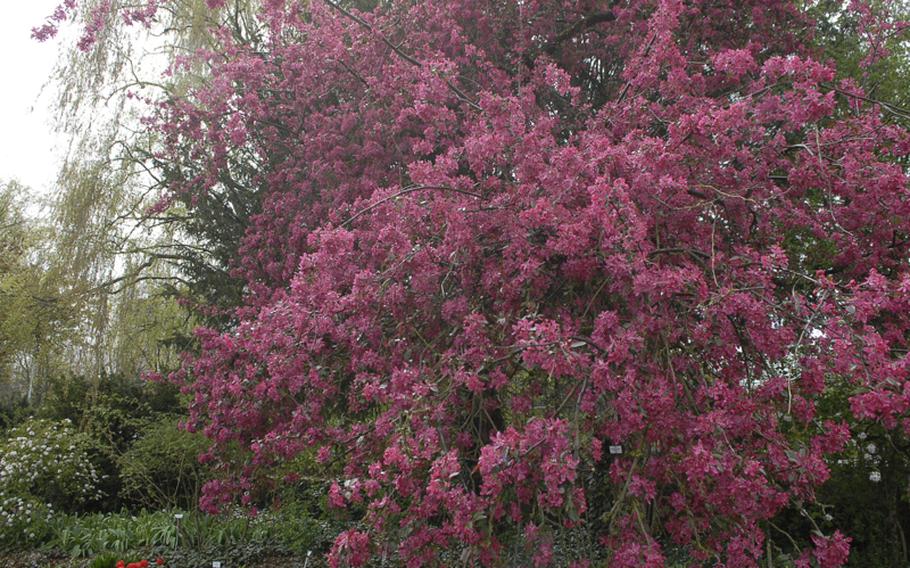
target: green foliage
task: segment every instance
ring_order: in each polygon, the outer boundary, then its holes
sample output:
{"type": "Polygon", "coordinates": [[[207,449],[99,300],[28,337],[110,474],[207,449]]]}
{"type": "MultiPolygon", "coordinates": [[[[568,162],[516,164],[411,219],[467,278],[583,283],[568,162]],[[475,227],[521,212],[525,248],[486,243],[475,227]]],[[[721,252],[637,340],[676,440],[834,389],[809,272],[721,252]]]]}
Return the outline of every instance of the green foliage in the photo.
{"type": "Polygon", "coordinates": [[[314,514],[312,506],[305,502],[295,501],[283,505],[278,513],[278,521],[275,525],[275,539],[295,555],[304,555],[309,551],[316,551],[323,552],[328,551],[334,539],[345,528],[341,522],[330,520],[324,512],[314,514]]]}
{"type": "MultiPolygon", "coordinates": [[[[101,487],[108,498],[98,504],[102,511],[115,511],[124,506],[133,506],[143,503],[129,500],[128,496],[122,494],[121,471],[122,456],[138,440],[142,439],[147,428],[154,426],[180,406],[176,389],[167,384],[153,383],[120,375],[104,375],[93,380],[81,377],[52,378],[45,399],[36,412],[38,416],[50,419],[67,419],[78,425],[90,441],[91,458],[97,469],[105,475],[101,487]]],[[[176,506],[172,503],[160,506],[176,506]]],[[[156,502],[152,507],[160,507],[156,502]]]]}
{"type": "Polygon", "coordinates": [[[189,508],[197,504],[202,484],[206,479],[208,468],[199,462],[198,457],[208,447],[208,442],[202,435],[188,432],[179,428],[176,419],[166,418],[153,423],[141,432],[141,436],[118,460],[124,495],[131,500],[153,509],[160,508],[189,508]]]}
{"type": "Polygon", "coordinates": [[[782,551],[775,563],[787,566],[800,554],[792,535],[839,529],[852,538],[849,566],[868,568],[886,568],[909,565],[910,557],[906,532],[910,525],[910,444],[881,426],[857,422],[849,410],[849,397],[853,387],[834,376],[827,378],[830,388],[818,405],[818,414],[830,419],[848,422],[854,435],[842,452],[829,461],[830,479],[817,490],[815,504],[801,508],[792,508],[779,515],[767,527],[774,546],[782,551]]]}
{"type": "MultiPolygon", "coordinates": [[[[286,557],[285,552],[268,543],[258,542],[252,542],[219,549],[210,547],[202,548],[185,548],[175,551],[169,551],[162,553],[166,561],[165,566],[192,567],[206,567],[211,566],[213,560],[221,560],[224,566],[228,566],[240,568],[258,568],[262,566],[292,566],[296,568],[304,566],[299,562],[291,564],[286,561],[276,564],[267,561],[272,560],[276,557],[286,557]]],[[[325,564],[310,561],[307,568],[315,568],[325,566],[325,564]]]]}
{"type": "MultiPolygon", "coordinates": [[[[182,341],[196,324],[173,298],[165,297],[158,283],[169,278],[157,259],[146,259],[142,243],[116,233],[124,228],[119,224],[125,180],[122,176],[108,179],[109,164],[101,160],[90,170],[67,168],[61,175],[61,188],[50,219],[34,219],[26,215],[27,191],[15,183],[0,184],[0,306],[0,403],[9,408],[23,398],[31,405],[39,405],[55,377],[121,375],[137,379],[142,371],[166,372],[178,366],[182,341]]],[[[91,382],[93,397],[99,390],[98,381],[91,382]]],[[[142,209],[143,205],[130,202],[130,206],[142,209]]]]}
{"type": "Polygon", "coordinates": [[[95,378],[75,377],[60,377],[50,379],[47,395],[36,413],[39,417],[58,420],[67,419],[78,425],[92,438],[108,444],[117,453],[125,452],[147,426],[156,421],[159,416],[175,412],[180,406],[176,389],[168,384],[152,383],[133,377],[103,374],[95,378]]]}
{"type": "Polygon", "coordinates": [[[216,516],[201,514],[188,515],[182,522],[180,534],[183,546],[192,549],[221,549],[239,546],[249,543],[260,543],[269,541],[274,527],[274,518],[266,514],[250,516],[238,511],[234,514],[216,516]]]}
{"type": "Polygon", "coordinates": [[[114,568],[119,558],[117,554],[113,553],[108,553],[95,557],[88,566],[88,568],[114,568]]]}
{"type": "Polygon", "coordinates": [[[820,521],[825,529],[835,525],[853,538],[850,565],[866,567],[906,566],[910,560],[906,530],[910,523],[910,503],[908,499],[908,480],[910,476],[910,446],[882,428],[873,426],[860,430],[841,457],[831,464],[831,478],[819,491],[818,497],[823,509],[820,521]]]}
{"type": "Polygon", "coordinates": [[[132,516],[127,513],[115,514],[95,514],[81,517],[77,516],[61,517],[56,523],[48,547],[60,550],[72,557],[89,557],[104,553],[121,553],[160,546],[173,548],[176,544],[177,531],[173,514],[165,511],[151,513],[144,512],[136,516],[132,516]]]}
{"type": "MultiPolygon", "coordinates": [[[[173,287],[158,287],[147,289],[137,286],[127,286],[117,292],[117,299],[110,331],[110,357],[116,363],[119,373],[125,376],[137,377],[147,370],[166,371],[179,367],[179,354],[192,347],[187,340],[196,324],[194,320],[169,292],[173,287]]],[[[141,271],[140,266],[131,266],[128,271],[141,271]]]]}
{"type": "MultiPolygon", "coordinates": [[[[910,125],[910,116],[903,111],[910,106],[910,92],[907,88],[910,77],[910,42],[903,34],[891,34],[879,48],[887,50],[889,56],[876,59],[870,64],[865,59],[869,54],[869,45],[860,25],[860,15],[855,11],[846,9],[846,3],[842,0],[816,0],[806,3],[809,12],[817,21],[814,42],[818,50],[828,59],[834,59],[840,76],[851,78],[863,87],[868,97],[888,103],[885,115],[905,126],[910,125]]],[[[886,6],[891,12],[891,20],[906,20],[910,14],[910,3],[877,0],[871,3],[876,13],[886,6]]]]}
{"type": "Polygon", "coordinates": [[[298,508],[283,509],[251,516],[241,511],[219,516],[212,516],[197,512],[187,512],[177,525],[173,511],[142,512],[134,516],[128,513],[61,516],[56,519],[50,528],[45,548],[61,551],[72,558],[87,558],[110,554],[120,557],[127,555],[165,556],[171,566],[207,565],[214,558],[230,559],[235,564],[249,563],[266,555],[290,555],[305,556],[307,551],[322,552],[327,550],[338,531],[336,527],[309,517],[298,508]]]}
{"type": "Polygon", "coordinates": [[[336,536],[350,526],[347,522],[327,510],[326,489],[323,484],[302,481],[297,485],[286,486],[279,494],[279,505],[273,508],[271,513],[275,519],[274,538],[291,553],[302,557],[309,551],[323,553],[329,550],[336,536]]]}
{"type": "Polygon", "coordinates": [[[0,312],[0,401],[9,406],[21,397],[32,403],[40,394],[40,378],[55,368],[62,337],[66,335],[73,322],[70,298],[64,294],[46,266],[44,246],[49,233],[26,214],[27,190],[14,182],[0,184],[0,304],[3,308],[0,312]]]}

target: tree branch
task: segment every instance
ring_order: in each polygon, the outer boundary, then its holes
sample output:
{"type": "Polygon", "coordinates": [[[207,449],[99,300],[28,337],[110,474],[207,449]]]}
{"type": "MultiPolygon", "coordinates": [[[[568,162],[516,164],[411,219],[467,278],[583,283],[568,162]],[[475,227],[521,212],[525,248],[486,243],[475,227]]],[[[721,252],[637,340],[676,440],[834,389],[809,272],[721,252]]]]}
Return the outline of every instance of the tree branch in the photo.
{"type": "MultiPolygon", "coordinates": [[[[388,47],[401,58],[410,64],[417,67],[423,67],[422,63],[393,43],[382,34],[376,31],[372,25],[362,18],[344,8],[332,0],[324,0],[329,6],[355,22],[370,33],[375,35],[388,47]]],[[[477,111],[483,112],[482,108],[467,96],[464,92],[445,77],[441,77],[449,89],[461,100],[477,111]]]]}
{"type": "Polygon", "coordinates": [[[611,22],[616,20],[616,16],[611,9],[618,4],[618,0],[614,0],[607,11],[590,14],[582,18],[558,34],[556,36],[551,43],[547,45],[545,51],[550,54],[554,53],[557,47],[563,42],[570,39],[587,29],[602,23],[611,22]]]}
{"type": "Polygon", "coordinates": [[[407,187],[398,192],[381,199],[375,203],[361,210],[345,221],[340,225],[343,229],[359,217],[374,209],[382,204],[401,196],[414,192],[424,190],[444,190],[471,196],[479,199],[483,199],[482,195],[465,190],[444,186],[418,185],[407,187]]]}

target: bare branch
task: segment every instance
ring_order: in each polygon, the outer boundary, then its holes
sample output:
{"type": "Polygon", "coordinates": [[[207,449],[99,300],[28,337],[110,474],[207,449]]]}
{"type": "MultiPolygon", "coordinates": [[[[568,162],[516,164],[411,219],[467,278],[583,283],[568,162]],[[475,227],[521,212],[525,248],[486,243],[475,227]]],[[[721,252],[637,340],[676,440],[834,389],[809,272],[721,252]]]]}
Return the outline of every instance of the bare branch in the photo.
{"type": "Polygon", "coordinates": [[[382,199],[360,211],[342,223],[340,227],[345,227],[361,216],[383,204],[398,197],[414,192],[424,190],[440,190],[453,192],[471,196],[481,200],[485,198],[481,195],[470,191],[444,186],[417,185],[407,187],[396,193],[382,199]]]}

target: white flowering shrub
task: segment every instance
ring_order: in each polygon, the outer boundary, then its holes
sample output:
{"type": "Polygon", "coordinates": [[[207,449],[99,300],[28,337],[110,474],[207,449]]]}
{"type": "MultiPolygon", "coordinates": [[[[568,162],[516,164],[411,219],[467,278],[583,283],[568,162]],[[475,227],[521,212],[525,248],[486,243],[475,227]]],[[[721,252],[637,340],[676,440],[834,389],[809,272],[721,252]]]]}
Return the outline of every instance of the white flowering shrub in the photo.
{"type": "Polygon", "coordinates": [[[48,533],[54,512],[52,506],[41,501],[31,496],[5,495],[0,497],[0,547],[24,547],[41,541],[48,533]]]}
{"type": "Polygon", "coordinates": [[[52,517],[54,509],[72,509],[101,497],[98,487],[100,477],[90,459],[87,438],[76,431],[68,421],[31,420],[11,430],[0,444],[0,546],[21,546],[42,538],[52,517]]]}

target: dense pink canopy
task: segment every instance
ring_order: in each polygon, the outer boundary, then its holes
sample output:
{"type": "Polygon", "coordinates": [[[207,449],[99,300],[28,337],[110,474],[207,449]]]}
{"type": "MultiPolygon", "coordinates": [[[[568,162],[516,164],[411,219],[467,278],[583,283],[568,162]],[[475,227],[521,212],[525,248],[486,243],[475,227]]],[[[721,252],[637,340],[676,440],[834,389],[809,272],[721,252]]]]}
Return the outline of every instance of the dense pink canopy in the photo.
{"type": "MultiPolygon", "coordinates": [[[[199,55],[212,67],[211,80],[185,97],[160,104],[156,126],[165,138],[160,158],[184,174],[171,185],[174,198],[188,200],[223,184],[237,164],[254,165],[261,201],[233,269],[246,281],[247,298],[230,330],[202,330],[202,350],[178,376],[192,396],[191,421],[214,441],[209,458],[224,465],[225,479],[210,484],[203,503],[210,509],[257,490],[295,456],[310,455],[342,474],[328,494],[332,506],[365,511],[362,527],[340,535],[331,554],[332,565],[357,565],[391,550],[409,566],[432,565],[456,550],[461,562],[495,565],[516,534],[532,548],[535,565],[550,564],[557,530],[579,529],[597,539],[576,562],[608,557],[611,566],[661,566],[670,548],[730,566],[753,566],[765,551],[766,521],[788,507],[805,507],[829,474],[825,456],[840,450],[851,436],[846,422],[817,419],[816,403],[827,388],[847,388],[855,417],[909,430],[910,194],[901,161],[910,151],[908,132],[889,124],[861,90],[803,48],[813,24],[784,0],[462,1],[385,2],[369,10],[315,0],[308,2],[263,1],[264,36],[254,48],[221,35],[219,50],[199,55]]],[[[849,538],[818,534],[798,562],[837,566],[846,560],[849,538]]]]}

